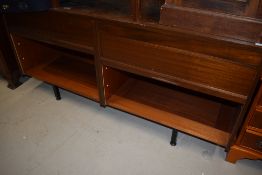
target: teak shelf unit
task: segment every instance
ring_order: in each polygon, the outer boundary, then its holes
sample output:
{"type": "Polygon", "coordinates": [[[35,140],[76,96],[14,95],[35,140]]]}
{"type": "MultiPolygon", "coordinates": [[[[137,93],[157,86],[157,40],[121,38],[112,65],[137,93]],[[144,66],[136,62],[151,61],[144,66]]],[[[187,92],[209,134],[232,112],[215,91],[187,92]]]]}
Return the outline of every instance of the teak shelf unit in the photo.
{"type": "Polygon", "coordinates": [[[261,4],[259,0],[251,0],[245,3],[230,1],[226,5],[224,0],[207,0],[205,2],[218,4],[216,12],[211,12],[212,6],[202,6],[205,0],[183,2],[179,0],[127,0],[123,1],[109,0],[100,0],[80,1],[68,0],[61,3],[53,0],[54,8],[47,12],[39,12],[19,14],[8,14],[6,17],[12,40],[21,69],[23,73],[99,102],[103,106],[108,106],[128,112],[142,118],[173,128],[173,135],[171,143],[175,145],[176,129],[189,134],[222,146],[228,150],[235,141],[259,80],[260,74],[262,54],[260,44],[262,27],[261,14],[261,4]],[[234,4],[232,11],[222,11],[219,6],[234,4]],[[204,26],[199,24],[201,18],[207,20],[204,26]],[[200,15],[194,22],[190,23],[196,13],[200,15]],[[227,23],[235,27],[230,32],[227,23]],[[185,21],[180,19],[191,19],[185,21]],[[215,24],[220,24],[217,28],[215,24]]]}

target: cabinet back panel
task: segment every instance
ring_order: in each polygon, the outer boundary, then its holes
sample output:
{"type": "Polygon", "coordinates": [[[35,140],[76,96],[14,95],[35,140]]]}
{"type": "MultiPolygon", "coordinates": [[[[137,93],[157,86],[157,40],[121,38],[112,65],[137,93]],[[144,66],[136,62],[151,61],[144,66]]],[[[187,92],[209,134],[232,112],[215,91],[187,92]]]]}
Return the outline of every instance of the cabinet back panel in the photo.
{"type": "Polygon", "coordinates": [[[19,36],[12,34],[12,39],[15,49],[16,54],[21,68],[24,74],[28,69],[29,69],[40,64],[47,62],[56,58],[60,56],[59,52],[58,52],[35,41],[29,40],[19,36]]]}

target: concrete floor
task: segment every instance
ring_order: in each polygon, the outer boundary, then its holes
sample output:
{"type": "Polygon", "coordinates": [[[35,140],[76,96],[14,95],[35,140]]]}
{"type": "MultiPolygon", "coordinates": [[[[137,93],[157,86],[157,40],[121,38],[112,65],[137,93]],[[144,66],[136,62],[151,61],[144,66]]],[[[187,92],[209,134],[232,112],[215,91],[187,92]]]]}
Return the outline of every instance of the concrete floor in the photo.
{"type": "Polygon", "coordinates": [[[111,175],[150,175],[244,175],[262,175],[262,165],[261,161],[242,160],[238,161],[236,165],[224,161],[226,154],[222,148],[207,142],[179,133],[178,145],[172,148],[169,144],[171,134],[171,130],[162,126],[134,117],[131,115],[109,108],[102,108],[96,103],[84,98],[62,90],[62,101],[56,101],[50,86],[34,79],[30,79],[17,89],[13,91],[6,88],[6,82],[0,77],[0,175],[111,175]]]}

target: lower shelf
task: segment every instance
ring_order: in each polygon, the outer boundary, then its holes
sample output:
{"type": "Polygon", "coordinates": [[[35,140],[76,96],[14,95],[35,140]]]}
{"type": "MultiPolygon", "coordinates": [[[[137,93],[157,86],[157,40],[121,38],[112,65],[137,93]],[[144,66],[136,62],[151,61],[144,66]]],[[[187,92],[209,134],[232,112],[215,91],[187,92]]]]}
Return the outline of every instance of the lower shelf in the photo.
{"type": "Polygon", "coordinates": [[[49,83],[65,89],[99,102],[98,87],[97,89],[96,76],[95,67],[92,59],[82,59],[75,57],[65,56],[61,56],[61,57],[54,59],[46,63],[42,63],[29,69],[24,72],[28,75],[49,83]]]}
{"type": "Polygon", "coordinates": [[[175,90],[172,88],[148,81],[141,80],[139,79],[129,78],[117,91],[108,98],[108,105],[136,115],[141,117],[164,125],[170,127],[175,128],[181,131],[215,143],[222,146],[226,146],[230,137],[230,133],[232,129],[233,123],[236,118],[238,110],[237,108],[220,102],[211,100],[175,90]]]}

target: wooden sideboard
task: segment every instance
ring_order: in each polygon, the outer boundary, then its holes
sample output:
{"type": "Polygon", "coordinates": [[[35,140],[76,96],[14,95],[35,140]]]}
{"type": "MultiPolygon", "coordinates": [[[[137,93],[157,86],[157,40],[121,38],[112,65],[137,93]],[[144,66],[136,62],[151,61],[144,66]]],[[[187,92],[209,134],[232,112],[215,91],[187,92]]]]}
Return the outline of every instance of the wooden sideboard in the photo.
{"type": "MultiPolygon", "coordinates": [[[[63,3],[61,8],[55,1],[56,7],[47,12],[37,12],[18,14],[9,14],[6,18],[18,61],[23,74],[37,78],[53,85],[57,97],[59,100],[59,92],[57,87],[63,88],[98,102],[103,106],[109,106],[121,110],[174,129],[173,139],[177,130],[225,147],[227,151],[235,141],[258,83],[260,75],[262,52],[259,41],[262,28],[262,23],[260,19],[250,18],[258,14],[243,13],[246,17],[229,18],[239,26],[236,33],[230,37],[230,32],[226,30],[226,26],[221,25],[216,31],[203,32],[202,27],[190,30],[190,26],[186,26],[168,23],[163,20],[165,14],[161,12],[165,6],[164,1],[150,0],[124,0],[119,5],[117,1],[110,1],[110,9],[105,1],[99,1],[88,8],[70,7],[63,3]],[[250,35],[251,29],[247,32],[242,26],[251,23],[257,26],[250,35]],[[243,37],[237,38],[243,32],[243,37]],[[220,30],[225,30],[224,34],[220,30]]],[[[166,3],[176,3],[168,0],[166,3]]],[[[170,143],[175,144],[174,139],[170,143]]],[[[228,16],[224,15],[226,21],[228,16]]]]}

